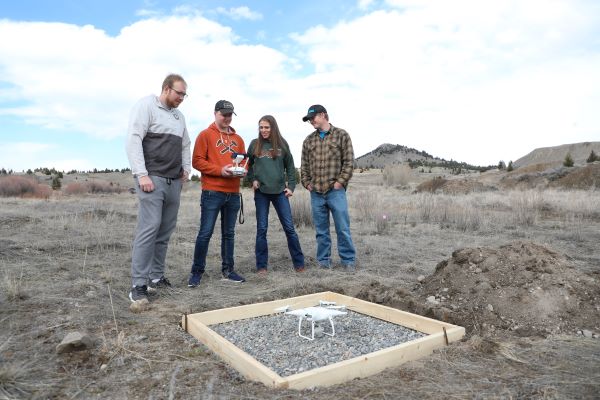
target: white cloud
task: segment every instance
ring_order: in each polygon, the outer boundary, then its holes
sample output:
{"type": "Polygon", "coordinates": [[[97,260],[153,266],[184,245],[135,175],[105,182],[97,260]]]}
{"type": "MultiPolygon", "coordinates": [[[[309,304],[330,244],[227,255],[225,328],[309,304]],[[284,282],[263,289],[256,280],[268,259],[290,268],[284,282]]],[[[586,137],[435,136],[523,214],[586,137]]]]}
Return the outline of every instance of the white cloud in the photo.
{"type": "Polygon", "coordinates": [[[260,20],[264,17],[261,13],[254,11],[250,10],[247,6],[243,6],[239,7],[234,7],[227,9],[219,6],[216,10],[217,13],[225,15],[234,20],[251,20],[253,21],[260,20]]]}
{"type": "Polygon", "coordinates": [[[53,167],[59,170],[67,171],[73,169],[84,170],[88,170],[93,168],[88,161],[81,159],[65,159],[55,156],[56,152],[59,151],[59,146],[45,143],[27,142],[17,142],[13,143],[4,143],[0,148],[0,167],[8,167],[5,169],[12,169],[17,172],[25,171],[28,169],[33,169],[39,167],[53,167]]]}
{"type": "MultiPolygon", "coordinates": [[[[129,111],[134,102],[144,95],[159,92],[162,79],[169,72],[181,73],[187,80],[190,97],[181,105],[192,137],[211,122],[214,103],[223,98],[233,101],[238,115],[233,124],[248,142],[256,136],[257,119],[264,114],[274,114],[299,163],[301,142],[311,128],[300,121],[308,106],[319,102],[328,108],[333,122],[351,133],[357,157],[384,142],[398,143],[426,151],[433,155],[480,164],[491,164],[523,156],[534,148],[578,141],[600,140],[600,74],[600,53],[597,40],[600,35],[600,13],[596,4],[579,1],[429,1],[387,0],[389,10],[380,10],[331,26],[318,26],[292,36],[292,44],[284,47],[298,52],[293,54],[258,45],[239,44],[235,31],[194,12],[148,18],[123,28],[116,37],[90,26],[0,20],[0,36],[19,40],[0,40],[0,116],[19,117],[30,124],[94,136],[113,138],[125,135],[129,111]]],[[[1,148],[0,161],[11,154],[21,154],[26,161],[30,150],[1,148]]],[[[78,160],[70,169],[90,169],[98,165],[82,167],[78,160]]],[[[237,10],[237,14],[255,15],[249,10],[237,10]]],[[[32,158],[27,167],[41,163],[32,158]]]]}
{"type": "Polygon", "coordinates": [[[439,156],[482,164],[493,163],[501,159],[515,159],[538,147],[600,138],[600,118],[590,110],[599,106],[600,77],[595,71],[600,70],[600,56],[596,39],[600,33],[600,13],[590,12],[596,8],[580,2],[576,8],[568,1],[540,2],[509,2],[467,1],[437,2],[389,1],[397,10],[375,12],[330,28],[319,26],[295,37],[317,72],[305,80],[318,95],[314,100],[336,110],[331,120],[350,130],[359,155],[384,142],[401,143],[439,156]]]}
{"type": "Polygon", "coordinates": [[[3,81],[12,86],[2,91],[10,92],[17,105],[3,106],[0,114],[18,117],[31,124],[62,130],[79,131],[89,135],[106,138],[122,136],[125,131],[130,108],[137,99],[150,93],[159,94],[163,77],[170,72],[179,72],[188,80],[190,97],[183,105],[187,108],[192,105],[195,116],[210,117],[210,103],[221,97],[235,98],[247,86],[263,92],[262,82],[279,80],[282,75],[286,57],[280,53],[264,46],[238,46],[234,45],[235,36],[230,29],[199,16],[189,17],[173,16],[143,20],[124,28],[118,36],[110,37],[104,32],[89,26],[82,27],[57,23],[29,23],[0,21],[0,37],[19,37],[20,41],[1,41],[0,46],[0,69],[3,81]],[[220,62],[234,53],[235,62],[220,62]],[[265,59],[265,63],[257,64],[255,59],[265,59]]]}

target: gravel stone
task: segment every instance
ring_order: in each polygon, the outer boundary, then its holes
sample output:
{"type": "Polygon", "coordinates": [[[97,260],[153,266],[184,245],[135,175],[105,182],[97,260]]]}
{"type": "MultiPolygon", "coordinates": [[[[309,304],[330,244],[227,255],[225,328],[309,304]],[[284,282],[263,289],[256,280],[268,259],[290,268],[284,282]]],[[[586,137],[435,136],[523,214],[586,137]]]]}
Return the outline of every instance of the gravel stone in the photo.
{"type": "MultiPolygon", "coordinates": [[[[346,315],[334,317],[335,337],[323,334],[332,331],[328,320],[315,322],[315,339],[311,341],[298,336],[298,318],[291,315],[278,314],[229,322],[211,326],[211,329],[283,377],[335,363],[377,351],[427,336],[423,333],[362,314],[348,310],[346,315]]],[[[302,326],[302,334],[310,337],[311,323],[304,320],[302,326]]]]}

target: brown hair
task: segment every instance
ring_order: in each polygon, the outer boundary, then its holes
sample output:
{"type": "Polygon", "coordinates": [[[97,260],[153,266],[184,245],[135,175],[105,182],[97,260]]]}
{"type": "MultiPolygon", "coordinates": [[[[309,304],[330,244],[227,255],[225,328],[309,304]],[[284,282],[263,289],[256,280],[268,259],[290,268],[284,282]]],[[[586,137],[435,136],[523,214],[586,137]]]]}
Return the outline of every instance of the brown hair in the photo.
{"type": "MultiPolygon", "coordinates": [[[[258,122],[265,121],[269,123],[271,130],[269,141],[271,144],[271,154],[272,158],[277,158],[280,148],[282,153],[288,151],[287,144],[281,135],[279,130],[278,125],[274,117],[270,115],[266,115],[261,117],[258,122]]],[[[262,148],[265,141],[260,133],[260,129],[259,128],[258,140],[254,152],[254,156],[259,157],[262,152],[262,148]]]]}
{"type": "Polygon", "coordinates": [[[175,74],[169,74],[164,80],[162,86],[162,91],[166,90],[167,88],[171,88],[174,83],[178,81],[179,81],[183,82],[187,87],[187,84],[181,75],[175,74]]]}

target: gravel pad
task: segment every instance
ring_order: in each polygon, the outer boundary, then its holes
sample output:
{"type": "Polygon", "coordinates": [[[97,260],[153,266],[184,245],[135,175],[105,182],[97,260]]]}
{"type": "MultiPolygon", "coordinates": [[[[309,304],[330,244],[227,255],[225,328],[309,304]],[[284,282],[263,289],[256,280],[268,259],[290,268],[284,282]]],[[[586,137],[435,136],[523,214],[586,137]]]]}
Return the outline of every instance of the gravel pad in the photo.
{"type": "MultiPolygon", "coordinates": [[[[324,366],[370,353],[420,338],[427,335],[417,331],[362,314],[348,310],[346,315],[334,317],[335,337],[322,334],[332,331],[328,320],[315,323],[315,338],[313,342],[298,336],[298,317],[281,314],[265,316],[213,325],[210,328],[275,372],[283,377],[324,366]]],[[[302,334],[311,337],[311,324],[304,319],[302,327],[302,334]]]]}

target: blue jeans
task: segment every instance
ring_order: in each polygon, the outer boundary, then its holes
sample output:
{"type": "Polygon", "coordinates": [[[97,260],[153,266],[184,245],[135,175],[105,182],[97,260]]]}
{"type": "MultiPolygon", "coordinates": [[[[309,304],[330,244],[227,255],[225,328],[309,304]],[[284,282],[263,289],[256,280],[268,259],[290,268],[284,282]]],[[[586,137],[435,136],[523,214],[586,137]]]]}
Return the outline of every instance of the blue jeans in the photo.
{"type": "Polygon", "coordinates": [[[268,247],[267,240],[268,220],[270,204],[272,203],[278,216],[284,231],[286,235],[288,248],[295,268],[304,267],[304,256],[300,244],[298,236],[294,228],[290,205],[289,201],[283,192],[276,194],[265,194],[257,190],[254,193],[254,198],[256,209],[257,229],[255,251],[257,269],[266,269],[268,264],[268,247]]]}
{"type": "Polygon", "coordinates": [[[201,196],[201,208],[200,227],[196,240],[193,263],[191,273],[204,273],[206,265],[206,260],[209,244],[218,215],[221,214],[221,245],[222,273],[226,275],[234,270],[234,240],[236,220],[240,206],[240,195],[237,193],[227,193],[208,190],[203,190],[201,196]]]}
{"type": "Polygon", "coordinates": [[[350,230],[350,222],[345,189],[333,189],[324,194],[311,191],[311,205],[313,220],[316,230],[317,252],[317,260],[320,266],[327,267],[331,267],[331,248],[330,225],[329,212],[333,217],[337,237],[338,253],[342,263],[345,266],[355,266],[355,249],[352,240],[350,230]]]}

